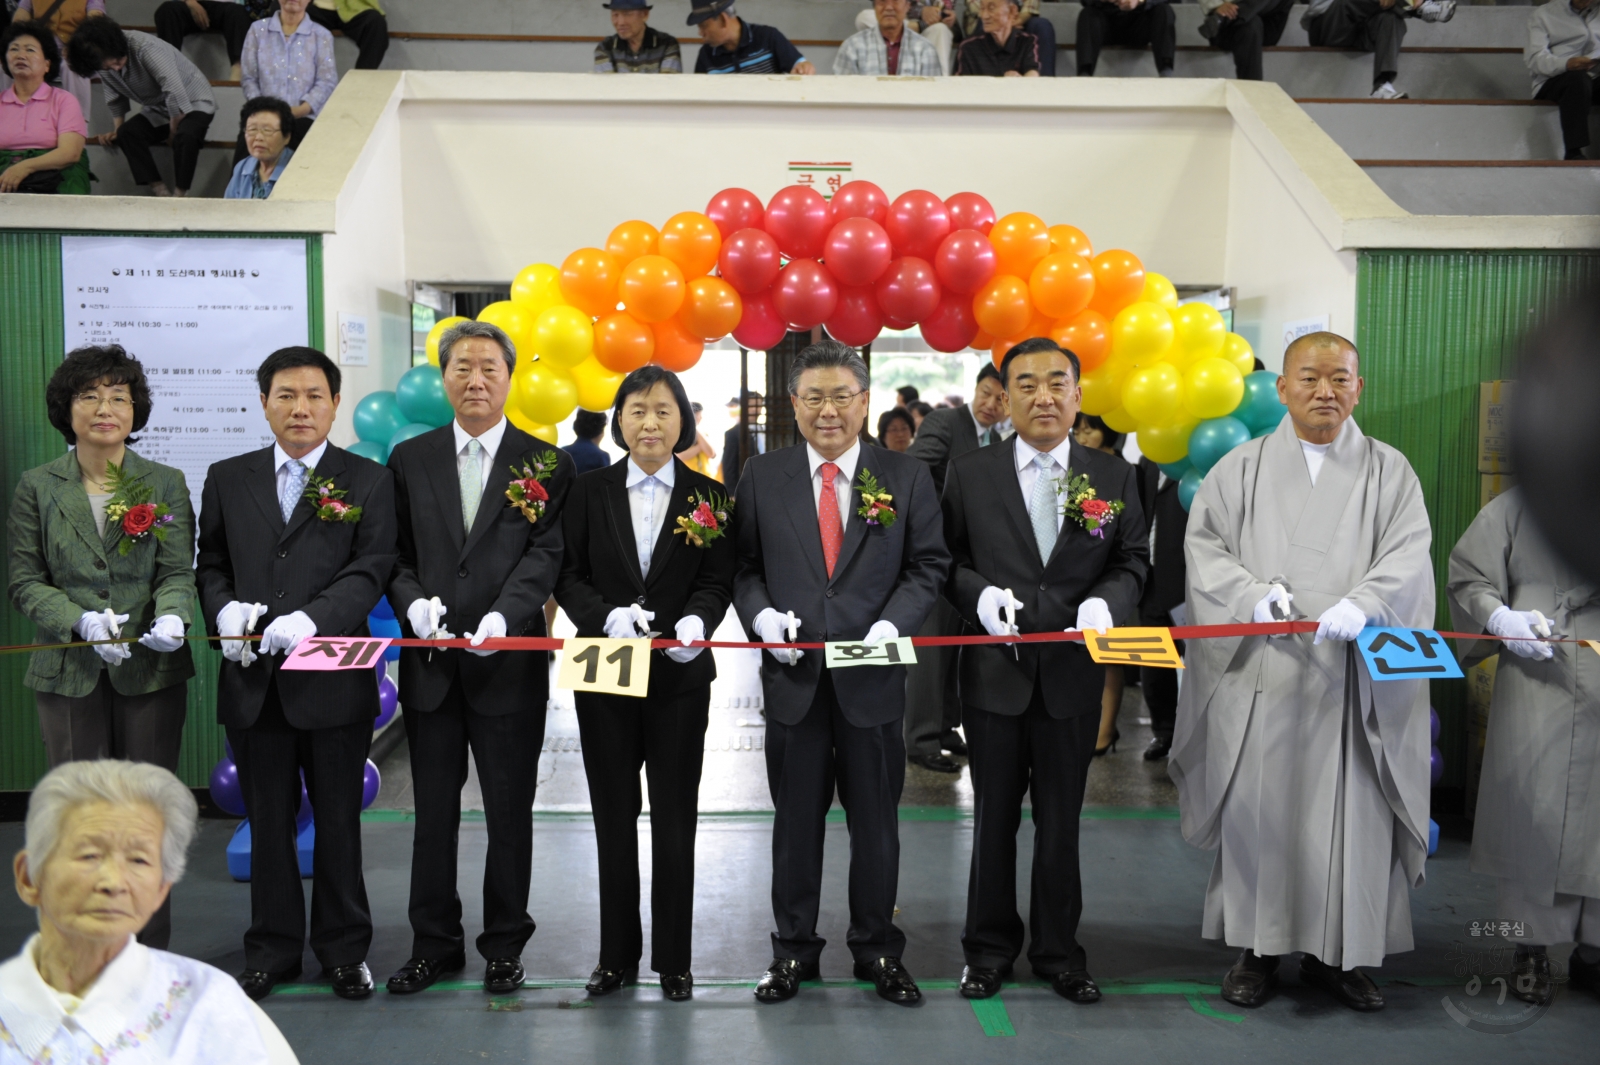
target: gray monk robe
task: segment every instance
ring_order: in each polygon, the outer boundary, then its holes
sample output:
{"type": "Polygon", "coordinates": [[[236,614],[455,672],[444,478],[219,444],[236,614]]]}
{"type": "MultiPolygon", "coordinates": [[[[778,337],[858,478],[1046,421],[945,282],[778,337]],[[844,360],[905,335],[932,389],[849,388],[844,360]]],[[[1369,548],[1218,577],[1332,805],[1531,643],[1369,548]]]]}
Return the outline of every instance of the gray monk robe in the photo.
{"type": "MultiPolygon", "coordinates": [[[[1183,834],[1192,845],[1219,850],[1204,904],[1203,935],[1268,956],[1301,951],[1342,969],[1380,964],[1385,954],[1412,949],[1408,888],[1422,884],[1428,826],[1430,729],[1425,681],[1370,682],[1352,643],[1327,641],[1313,647],[1313,633],[1285,637],[1234,637],[1190,641],[1169,769],[1179,791],[1183,834]]],[[[1235,448],[1208,473],[1192,505],[1186,539],[1188,617],[1192,624],[1247,623],[1275,579],[1294,594],[1294,619],[1314,619],[1345,597],[1374,624],[1433,627],[1435,595],[1429,552],[1431,532],[1418,481],[1403,455],[1346,422],[1326,453],[1314,486],[1291,419],[1285,418],[1274,433],[1235,448]]]]}
{"type": "MultiPolygon", "coordinates": [[[[1457,649],[1467,666],[1499,653],[1474,829],[1470,868],[1502,881],[1500,919],[1527,921],[1526,942],[1543,946],[1577,939],[1579,915],[1589,932],[1582,941],[1600,944],[1600,939],[1600,821],[1600,656],[1584,645],[1554,643],[1552,660],[1528,659],[1503,650],[1499,641],[1476,641],[1457,649]]],[[[1513,489],[1487,503],[1451,553],[1448,592],[1455,627],[1462,632],[1484,632],[1489,617],[1501,604],[1518,611],[1539,611],[1552,621],[1552,634],[1571,639],[1600,639],[1600,588],[1582,580],[1554,555],[1524,509],[1521,489],[1513,489]]]]}

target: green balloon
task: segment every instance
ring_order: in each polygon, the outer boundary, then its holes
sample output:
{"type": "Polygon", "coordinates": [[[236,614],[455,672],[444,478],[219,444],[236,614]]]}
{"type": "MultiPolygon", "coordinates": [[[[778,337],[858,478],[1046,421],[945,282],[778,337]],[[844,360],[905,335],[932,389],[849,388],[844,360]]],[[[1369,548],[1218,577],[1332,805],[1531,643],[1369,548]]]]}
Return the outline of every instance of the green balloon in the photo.
{"type": "Polygon", "coordinates": [[[412,423],[404,426],[394,434],[388,442],[388,449],[391,454],[394,448],[403,442],[431,431],[436,427],[420,423],[412,423]]]}
{"type": "Polygon", "coordinates": [[[359,440],[384,444],[409,420],[401,411],[397,403],[395,392],[380,391],[367,394],[356,404],[353,414],[353,424],[359,440]]]}
{"type": "Polygon", "coordinates": [[[1269,371],[1258,371],[1245,376],[1245,394],[1231,416],[1241,421],[1253,432],[1265,428],[1274,428],[1288,410],[1278,399],[1276,386],[1277,376],[1269,371]]]}
{"type": "Polygon", "coordinates": [[[380,464],[386,463],[388,452],[387,442],[370,441],[362,440],[350,446],[345,450],[380,464]]]}
{"type": "Polygon", "coordinates": [[[395,396],[400,412],[412,423],[419,423],[432,427],[442,427],[452,420],[454,413],[446,395],[440,370],[433,365],[420,365],[408,370],[396,385],[395,396]]]}

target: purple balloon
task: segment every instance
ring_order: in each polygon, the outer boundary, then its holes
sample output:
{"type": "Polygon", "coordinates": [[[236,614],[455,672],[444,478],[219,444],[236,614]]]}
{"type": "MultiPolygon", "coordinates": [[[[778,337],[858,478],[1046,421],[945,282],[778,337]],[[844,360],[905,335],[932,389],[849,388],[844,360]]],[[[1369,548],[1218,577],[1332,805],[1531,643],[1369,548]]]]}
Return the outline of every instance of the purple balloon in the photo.
{"type": "Polygon", "coordinates": [[[1440,736],[1441,726],[1440,718],[1436,709],[1430,707],[1431,735],[1431,743],[1436,745],[1440,736]]]}
{"type": "Polygon", "coordinates": [[[1439,748],[1435,746],[1431,750],[1430,760],[1431,764],[1431,786],[1437,786],[1443,775],[1444,769],[1444,761],[1439,748]]]}
{"type": "Polygon", "coordinates": [[[313,820],[313,812],[309,800],[309,796],[302,779],[302,795],[296,818],[296,825],[297,831],[302,829],[313,820]]]}
{"type": "Polygon", "coordinates": [[[374,730],[385,727],[394,718],[398,705],[398,691],[396,686],[390,678],[384,676],[379,681],[378,685],[380,705],[380,712],[374,722],[374,730]]]}
{"type": "Polygon", "coordinates": [[[242,817],[247,815],[236,764],[230,757],[217,762],[210,775],[209,787],[212,799],[220,809],[233,816],[242,817]]]}
{"type": "Polygon", "coordinates": [[[381,786],[381,776],[377,767],[369,758],[365,763],[364,772],[363,795],[361,809],[366,809],[376,800],[381,786]]]}

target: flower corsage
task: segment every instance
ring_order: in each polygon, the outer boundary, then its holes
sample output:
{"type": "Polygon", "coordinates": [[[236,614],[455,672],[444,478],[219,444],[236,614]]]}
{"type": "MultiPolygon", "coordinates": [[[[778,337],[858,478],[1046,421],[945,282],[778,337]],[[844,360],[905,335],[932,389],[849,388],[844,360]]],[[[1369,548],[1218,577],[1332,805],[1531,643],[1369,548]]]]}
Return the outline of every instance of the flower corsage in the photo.
{"type": "Polygon", "coordinates": [[[688,542],[698,548],[705,548],[726,534],[726,528],[732,512],[732,504],[725,496],[713,491],[707,500],[697,489],[690,501],[698,503],[691,515],[676,517],[677,528],[674,535],[683,534],[688,542]]]}
{"type": "Polygon", "coordinates": [[[118,545],[118,554],[126,557],[136,543],[151,536],[163,542],[168,531],[166,527],[173,519],[167,504],[151,502],[153,488],[144,482],[128,479],[122,469],[108,461],[105,485],[113,490],[106,507],[106,515],[109,520],[119,522],[123,537],[118,545]]]}
{"type": "Polygon", "coordinates": [[[544,512],[550,495],[542,483],[547,480],[557,467],[558,457],[555,452],[547,450],[519,468],[512,467],[514,478],[508,486],[505,493],[510,505],[521,512],[530,523],[537,522],[544,512]]]}
{"type": "Polygon", "coordinates": [[[340,523],[358,523],[362,516],[362,508],[342,502],[347,490],[336,488],[332,477],[318,481],[313,475],[308,480],[304,495],[316,509],[316,515],[321,521],[340,523]]]}
{"type": "Polygon", "coordinates": [[[870,471],[862,469],[855,486],[862,500],[862,505],[856,512],[870,525],[880,525],[886,528],[891,527],[897,518],[897,514],[891,505],[892,495],[884,491],[870,471]]]}
{"type": "Polygon", "coordinates": [[[1066,479],[1063,485],[1058,479],[1057,488],[1058,496],[1062,498],[1062,512],[1065,518],[1079,524],[1093,536],[1104,539],[1106,530],[1125,506],[1122,500],[1107,501],[1097,498],[1096,492],[1085,473],[1066,479]]]}

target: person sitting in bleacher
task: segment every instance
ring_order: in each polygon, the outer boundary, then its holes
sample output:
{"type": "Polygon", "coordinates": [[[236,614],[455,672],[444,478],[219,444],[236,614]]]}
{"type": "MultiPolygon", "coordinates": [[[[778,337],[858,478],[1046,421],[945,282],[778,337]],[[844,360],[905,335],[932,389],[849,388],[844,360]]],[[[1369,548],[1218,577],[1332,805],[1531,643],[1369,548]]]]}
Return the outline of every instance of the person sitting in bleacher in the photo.
{"type": "MultiPolygon", "coordinates": [[[[1039,76],[1056,77],[1055,59],[1057,51],[1057,42],[1054,24],[1040,14],[1040,0],[1019,0],[1020,15],[1016,20],[1021,29],[1033,35],[1038,43],[1039,76]]],[[[957,30],[957,39],[962,40],[982,34],[980,6],[982,0],[941,0],[945,5],[953,8],[958,2],[964,7],[958,25],[951,19],[952,27],[957,30]]]]}
{"type": "Polygon", "coordinates": [[[957,48],[954,63],[954,75],[959,76],[1040,77],[1039,42],[1035,36],[1018,26],[1021,11],[1020,0],[982,0],[980,8],[983,32],[963,39],[957,48]]]}
{"type": "Polygon", "coordinates": [[[610,19],[615,33],[596,45],[594,53],[594,73],[683,73],[679,40],[647,26],[651,5],[642,0],[615,0],[601,5],[611,11],[610,19]]]}
{"type": "MultiPolygon", "coordinates": [[[[940,74],[946,75],[950,72],[955,36],[954,0],[944,0],[922,6],[915,0],[908,0],[908,13],[905,24],[908,29],[919,34],[934,47],[940,66],[940,74]]],[[[879,25],[876,10],[871,5],[858,12],[855,22],[857,31],[876,31],[879,25]]]]}
{"type": "Polygon", "coordinates": [[[13,81],[0,95],[0,192],[89,194],[89,174],[85,152],[86,126],[79,104],[71,93],[47,83],[57,75],[61,65],[56,37],[47,25],[38,22],[15,21],[0,36],[0,67],[13,81]]]}
{"type": "Polygon", "coordinates": [[[231,66],[230,80],[239,80],[241,69],[241,52],[249,29],[256,20],[266,18],[276,5],[272,0],[167,0],[156,8],[154,15],[156,36],[181,51],[185,36],[213,31],[223,37],[231,66]]]}
{"type": "Polygon", "coordinates": [[[1549,0],[1530,14],[1525,60],[1531,74],[1534,99],[1554,101],[1558,106],[1566,160],[1585,160],[1584,150],[1589,144],[1589,116],[1594,100],[1594,81],[1600,65],[1600,3],[1595,0],[1549,0]]]}
{"type": "Polygon", "coordinates": [[[1159,77],[1168,77],[1174,74],[1176,42],[1175,19],[1169,0],[1086,0],[1080,11],[1076,31],[1076,60],[1078,77],[1094,76],[1102,47],[1107,44],[1139,48],[1150,47],[1159,77]]]}
{"type": "Polygon", "coordinates": [[[772,27],[746,22],[736,15],[734,0],[697,0],[687,20],[689,26],[698,26],[703,43],[697,57],[695,73],[726,74],[769,74],[776,73],[810,75],[816,72],[815,66],[802,55],[782,32],[772,27]]]}
{"type": "Polygon", "coordinates": [[[1200,34],[1211,41],[1212,47],[1233,53],[1237,80],[1263,80],[1263,47],[1277,45],[1286,26],[1294,0],[1198,0],[1206,16],[1199,29],[1200,34]]]}
{"type": "Polygon", "coordinates": [[[248,155],[236,163],[224,194],[225,199],[268,199],[293,154],[290,131],[294,128],[294,115],[286,101],[272,97],[255,97],[247,101],[241,110],[241,138],[248,146],[248,155]]]}
{"type": "Polygon", "coordinates": [[[833,74],[838,75],[912,76],[931,77],[943,76],[944,72],[935,44],[907,26],[911,0],[873,0],[872,12],[876,21],[871,27],[862,29],[843,41],[834,61],[833,74]]]}
{"type": "Polygon", "coordinates": [[[1374,53],[1373,99],[1405,99],[1409,94],[1396,88],[1394,82],[1398,75],[1398,56],[1406,30],[1404,18],[1414,17],[1431,22],[1448,22],[1454,15],[1457,0],[1425,0],[1412,6],[1405,0],[1311,0],[1300,24],[1307,29],[1311,46],[1338,48],[1374,53]]]}
{"type": "Polygon", "coordinates": [[[358,54],[355,69],[378,69],[386,53],[389,40],[387,21],[379,0],[314,0],[307,12],[314,22],[331,31],[340,31],[358,47],[358,54]]]}
{"type": "MultiPolygon", "coordinates": [[[[65,0],[59,4],[56,0],[40,0],[39,22],[47,26],[55,36],[59,52],[64,58],[67,44],[76,28],[87,18],[103,17],[105,13],[104,0],[65,0]]],[[[63,60],[57,84],[75,97],[85,118],[90,114],[92,100],[92,85],[89,80],[78,77],[63,60]]],[[[35,19],[34,0],[18,0],[10,19],[14,22],[31,21],[35,19]]]]}
{"type": "MultiPolygon", "coordinates": [[[[334,40],[330,31],[305,17],[309,0],[280,0],[278,12],[252,24],[243,49],[242,86],[246,100],[269,97],[289,103],[293,122],[286,127],[290,147],[297,149],[339,82],[334,56],[334,40]]],[[[249,154],[242,128],[235,147],[233,161],[235,166],[249,154]]]]}

